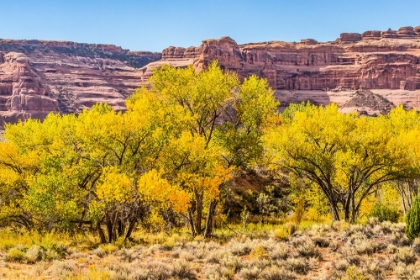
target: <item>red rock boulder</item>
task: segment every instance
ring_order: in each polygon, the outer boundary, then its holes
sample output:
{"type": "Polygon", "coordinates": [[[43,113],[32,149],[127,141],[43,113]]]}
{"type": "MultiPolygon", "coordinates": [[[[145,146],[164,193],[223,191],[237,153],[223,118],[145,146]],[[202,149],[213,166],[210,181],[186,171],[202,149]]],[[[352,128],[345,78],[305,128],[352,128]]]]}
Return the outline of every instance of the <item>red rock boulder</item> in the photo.
{"type": "Polygon", "coordinates": [[[415,36],[417,35],[415,31],[414,32],[414,28],[410,26],[405,26],[407,27],[401,27],[397,32],[397,34],[401,37],[408,37],[415,36]]]}
{"type": "Polygon", "coordinates": [[[367,31],[362,34],[362,38],[365,39],[380,39],[381,37],[381,31],[373,30],[369,31],[367,31]]]}
{"type": "Polygon", "coordinates": [[[361,40],[362,38],[361,34],[357,33],[341,33],[340,36],[340,42],[356,42],[361,40]]]}

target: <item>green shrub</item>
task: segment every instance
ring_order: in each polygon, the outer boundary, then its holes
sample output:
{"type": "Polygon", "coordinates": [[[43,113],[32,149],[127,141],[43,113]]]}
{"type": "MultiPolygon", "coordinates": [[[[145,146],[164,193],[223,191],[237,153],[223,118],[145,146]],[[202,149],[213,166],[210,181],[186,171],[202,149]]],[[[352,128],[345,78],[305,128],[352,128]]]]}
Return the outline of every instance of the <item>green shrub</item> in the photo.
{"type": "Polygon", "coordinates": [[[376,203],[370,212],[369,215],[370,218],[376,218],[380,221],[378,222],[389,221],[395,223],[399,221],[400,214],[398,210],[387,206],[381,203],[376,203]]]}
{"type": "Polygon", "coordinates": [[[26,256],[25,252],[24,252],[18,248],[11,248],[7,254],[5,258],[6,261],[18,262],[22,262],[26,261],[26,256]]]}
{"type": "Polygon", "coordinates": [[[269,256],[267,251],[263,246],[259,245],[255,247],[254,247],[250,253],[250,258],[257,259],[269,259],[269,256]]]}
{"type": "Polygon", "coordinates": [[[358,269],[358,268],[354,266],[351,266],[347,268],[345,277],[342,279],[349,280],[366,280],[369,278],[365,276],[364,276],[363,272],[358,269]]]}
{"type": "Polygon", "coordinates": [[[282,226],[274,231],[273,234],[276,239],[283,241],[288,241],[290,237],[290,233],[282,226]]]}
{"type": "Polygon", "coordinates": [[[406,234],[409,239],[412,240],[420,236],[420,198],[418,195],[415,199],[411,208],[408,212],[406,216],[406,234]]]}

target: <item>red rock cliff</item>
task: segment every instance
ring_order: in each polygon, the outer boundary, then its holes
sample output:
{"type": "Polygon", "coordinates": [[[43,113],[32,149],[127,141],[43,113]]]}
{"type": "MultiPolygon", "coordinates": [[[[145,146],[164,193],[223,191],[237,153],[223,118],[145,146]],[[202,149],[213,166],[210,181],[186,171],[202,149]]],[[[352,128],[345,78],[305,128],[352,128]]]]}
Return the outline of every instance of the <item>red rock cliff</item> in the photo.
{"type": "Polygon", "coordinates": [[[331,42],[320,43],[313,39],[307,39],[292,43],[276,41],[238,45],[234,40],[228,37],[223,37],[217,40],[204,40],[200,46],[186,48],[170,47],[162,51],[162,60],[151,63],[143,68],[142,82],[146,82],[151,73],[152,68],[169,63],[173,65],[183,67],[191,64],[197,70],[203,70],[212,60],[217,60],[223,69],[235,72],[242,78],[255,74],[268,80],[271,87],[276,90],[276,95],[283,105],[304,100],[310,100],[319,104],[325,104],[333,102],[343,105],[356,94],[357,89],[370,89],[383,96],[396,104],[403,104],[408,107],[420,109],[420,51],[420,26],[414,28],[407,26],[398,30],[376,31],[367,31],[362,34],[354,33],[342,33],[339,38],[331,42]]]}
{"type": "Polygon", "coordinates": [[[15,122],[19,119],[24,119],[29,117],[38,118],[43,118],[50,112],[59,112],[57,99],[50,96],[47,90],[42,83],[39,75],[33,71],[29,65],[29,59],[23,54],[13,52],[6,54],[0,52],[0,84],[0,122],[15,122]]]}
{"type": "Polygon", "coordinates": [[[118,110],[124,110],[125,98],[142,84],[147,83],[152,68],[165,64],[170,64],[180,67],[191,65],[198,70],[204,69],[212,60],[217,60],[223,69],[237,73],[241,79],[253,74],[267,79],[276,92],[276,96],[285,106],[290,102],[298,102],[311,99],[314,103],[323,104],[334,102],[347,107],[354,103],[346,102],[354,97],[356,90],[370,90],[375,94],[379,94],[395,104],[403,104],[407,107],[420,109],[420,26],[414,28],[407,26],[399,29],[382,31],[374,30],[361,33],[342,33],[336,41],[321,43],[311,38],[292,43],[276,41],[238,45],[232,38],[225,37],[215,40],[204,40],[200,46],[187,48],[175,47],[168,47],[160,53],[144,52],[132,52],[113,45],[31,40],[0,40],[0,121],[13,121],[30,117],[43,118],[48,112],[53,111],[65,113],[78,112],[99,102],[106,102],[118,110]]]}
{"type": "Polygon", "coordinates": [[[85,44],[70,42],[44,41],[34,40],[6,40],[0,39],[0,121],[14,122],[18,119],[25,119],[29,117],[42,118],[52,111],[65,113],[78,112],[99,102],[106,102],[118,110],[123,110],[125,106],[125,98],[131,94],[140,84],[142,73],[139,68],[153,61],[161,59],[161,53],[143,52],[132,52],[113,45],[95,44],[85,44]]]}
{"type": "Polygon", "coordinates": [[[268,79],[271,86],[278,90],[321,90],[334,89],[340,87],[344,89],[400,89],[413,90],[420,89],[420,27],[403,27],[396,31],[367,31],[362,34],[352,33],[343,33],[335,42],[319,43],[312,39],[303,40],[299,43],[273,42],[254,43],[239,45],[229,37],[223,37],[218,40],[204,40],[201,46],[195,48],[191,47],[187,49],[171,47],[166,49],[162,52],[162,63],[166,61],[174,63],[179,60],[190,60],[196,69],[203,69],[210,61],[215,60],[224,68],[238,73],[242,78],[251,74],[255,74],[268,79]]]}

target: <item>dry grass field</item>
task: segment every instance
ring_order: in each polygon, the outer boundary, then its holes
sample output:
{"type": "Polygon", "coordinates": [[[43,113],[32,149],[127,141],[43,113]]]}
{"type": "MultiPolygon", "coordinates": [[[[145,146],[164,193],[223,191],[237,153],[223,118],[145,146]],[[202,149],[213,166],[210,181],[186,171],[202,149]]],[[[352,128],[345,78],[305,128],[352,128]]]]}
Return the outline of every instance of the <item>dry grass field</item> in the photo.
{"type": "Polygon", "coordinates": [[[1,232],[0,247],[0,279],[247,279],[265,279],[269,280],[282,279],[420,279],[420,240],[409,241],[404,232],[405,224],[381,223],[372,218],[366,225],[351,225],[339,222],[322,225],[301,226],[297,228],[292,224],[280,226],[262,226],[250,225],[249,229],[238,228],[236,234],[232,231],[220,231],[213,239],[192,238],[183,233],[163,234],[145,234],[136,237],[137,242],[128,244],[121,243],[100,245],[94,237],[85,235],[68,236],[61,234],[18,234],[11,231],[1,232]]]}

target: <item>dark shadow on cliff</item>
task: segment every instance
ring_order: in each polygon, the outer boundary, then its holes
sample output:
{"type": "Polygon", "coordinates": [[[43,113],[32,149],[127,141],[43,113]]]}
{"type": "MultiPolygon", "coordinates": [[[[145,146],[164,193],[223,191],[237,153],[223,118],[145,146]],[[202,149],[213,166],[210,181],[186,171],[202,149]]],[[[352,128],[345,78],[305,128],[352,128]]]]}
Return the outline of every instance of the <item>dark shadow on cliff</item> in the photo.
{"type": "Polygon", "coordinates": [[[274,94],[277,100],[280,101],[280,105],[279,109],[282,113],[291,103],[300,103],[308,101],[315,105],[327,105],[331,103],[330,97],[326,91],[318,90],[277,90],[274,94]]]}

